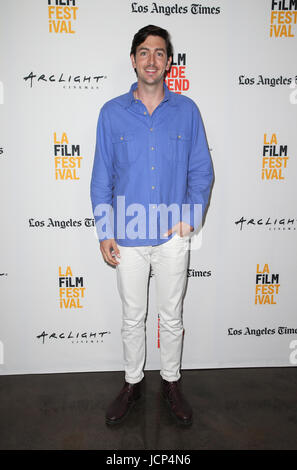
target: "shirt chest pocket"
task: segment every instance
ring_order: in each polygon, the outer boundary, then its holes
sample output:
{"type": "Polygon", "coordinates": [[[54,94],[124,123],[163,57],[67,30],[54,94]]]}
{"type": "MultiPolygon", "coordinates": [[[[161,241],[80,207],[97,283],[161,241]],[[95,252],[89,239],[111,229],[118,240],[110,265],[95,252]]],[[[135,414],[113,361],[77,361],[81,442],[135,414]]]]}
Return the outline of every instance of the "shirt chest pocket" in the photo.
{"type": "Polygon", "coordinates": [[[113,136],[112,140],[115,160],[118,165],[122,166],[126,166],[132,163],[136,160],[137,156],[135,148],[135,137],[134,133],[122,133],[113,136]]]}
{"type": "Polygon", "coordinates": [[[190,136],[182,132],[173,131],[169,131],[169,145],[168,158],[173,161],[177,163],[183,163],[187,162],[188,156],[190,149],[191,139],[190,141],[190,136]]]}

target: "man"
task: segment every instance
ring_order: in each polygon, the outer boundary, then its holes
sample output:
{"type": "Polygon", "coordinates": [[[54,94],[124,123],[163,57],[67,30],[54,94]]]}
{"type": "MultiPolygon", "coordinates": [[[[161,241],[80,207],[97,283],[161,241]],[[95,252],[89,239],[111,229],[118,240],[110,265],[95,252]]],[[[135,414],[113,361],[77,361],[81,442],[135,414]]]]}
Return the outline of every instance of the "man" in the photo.
{"type": "Polygon", "coordinates": [[[137,82],[132,85],[129,92],[107,102],[102,108],[98,119],[96,148],[91,185],[91,198],[102,255],[105,261],[116,268],[118,289],[122,301],[123,321],[121,330],[123,343],[125,371],[125,382],[119,394],[107,409],[105,422],[112,424],[122,421],[141,394],[145,356],[145,318],[147,307],[147,292],[150,267],[153,271],[156,285],[157,311],[160,317],[160,337],[161,381],[162,395],[167,402],[175,419],[184,424],[192,424],[192,410],[182,391],[180,368],[183,334],[182,317],[182,301],[187,277],[188,253],[190,233],[199,226],[208,201],[213,174],[209,152],[199,110],[193,101],[187,97],[170,92],[163,79],[170,69],[173,53],[168,32],[161,28],[150,25],[135,33],[130,54],[132,64],[137,76],[137,82]]]}

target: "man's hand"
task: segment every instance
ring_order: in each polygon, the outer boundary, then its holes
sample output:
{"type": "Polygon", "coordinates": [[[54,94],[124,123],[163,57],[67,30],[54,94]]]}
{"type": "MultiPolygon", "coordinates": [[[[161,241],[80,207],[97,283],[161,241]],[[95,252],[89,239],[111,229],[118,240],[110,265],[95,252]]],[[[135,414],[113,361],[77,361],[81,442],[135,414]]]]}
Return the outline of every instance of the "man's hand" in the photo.
{"type": "Polygon", "coordinates": [[[194,231],[194,228],[188,224],[184,222],[180,221],[182,222],[179,222],[166,232],[163,236],[165,237],[167,236],[168,237],[174,232],[175,232],[181,237],[187,236],[190,232],[194,231]]]}
{"type": "Polygon", "coordinates": [[[117,244],[114,239],[108,239],[100,242],[100,249],[103,257],[105,261],[113,266],[119,265],[119,261],[116,260],[116,257],[120,257],[120,252],[117,244]]]}

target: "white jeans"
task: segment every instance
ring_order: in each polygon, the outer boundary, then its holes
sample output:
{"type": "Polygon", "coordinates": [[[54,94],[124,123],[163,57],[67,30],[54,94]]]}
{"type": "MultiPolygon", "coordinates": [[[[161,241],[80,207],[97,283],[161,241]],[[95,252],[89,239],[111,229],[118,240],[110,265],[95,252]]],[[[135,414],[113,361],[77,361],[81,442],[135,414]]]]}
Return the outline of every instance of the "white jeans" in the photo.
{"type": "Polygon", "coordinates": [[[182,303],[187,277],[189,236],[181,237],[174,235],[170,240],[160,245],[154,246],[129,247],[119,246],[120,254],[119,263],[116,268],[117,274],[117,283],[122,303],[123,320],[121,329],[123,345],[125,374],[125,380],[130,383],[136,383],[142,380],[144,375],[143,371],[145,359],[145,317],[147,309],[148,280],[151,264],[156,286],[157,311],[160,317],[160,352],[161,368],[160,373],[163,379],[174,382],[180,378],[180,369],[183,335],[183,327],[181,315],[182,309],[182,303]]]}

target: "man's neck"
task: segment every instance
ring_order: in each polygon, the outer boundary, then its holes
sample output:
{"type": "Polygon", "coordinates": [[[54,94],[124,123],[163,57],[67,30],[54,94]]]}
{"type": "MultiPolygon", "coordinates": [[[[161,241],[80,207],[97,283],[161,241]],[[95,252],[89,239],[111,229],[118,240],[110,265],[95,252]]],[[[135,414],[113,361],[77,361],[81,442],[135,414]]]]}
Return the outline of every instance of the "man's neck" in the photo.
{"type": "Polygon", "coordinates": [[[164,97],[164,88],[163,81],[154,86],[149,86],[139,81],[137,87],[134,93],[135,98],[141,100],[148,110],[151,115],[156,107],[160,104],[164,97]]]}

